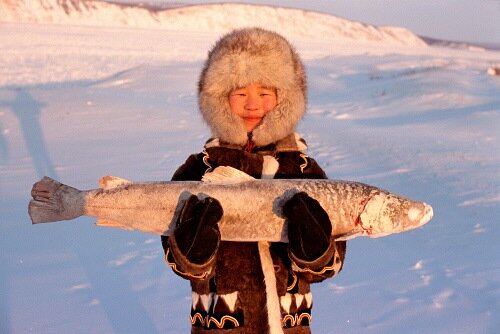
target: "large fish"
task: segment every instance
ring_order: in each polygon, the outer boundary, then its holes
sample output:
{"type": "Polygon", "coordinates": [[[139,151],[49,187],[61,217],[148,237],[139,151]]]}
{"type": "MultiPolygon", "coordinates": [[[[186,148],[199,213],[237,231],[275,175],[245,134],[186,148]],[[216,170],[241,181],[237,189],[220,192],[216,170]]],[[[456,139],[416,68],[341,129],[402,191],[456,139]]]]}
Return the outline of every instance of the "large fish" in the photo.
{"type": "Polygon", "coordinates": [[[203,181],[181,181],[138,183],[129,183],[116,178],[110,180],[119,181],[117,186],[81,191],[46,177],[33,185],[32,194],[33,199],[29,202],[29,214],[34,224],[73,219],[84,215],[98,217],[97,225],[134,230],[163,235],[172,235],[176,219],[186,199],[193,193],[199,197],[210,196],[219,200],[224,210],[223,217],[219,224],[222,240],[239,241],[278,241],[287,242],[287,231],[281,208],[285,201],[298,192],[304,191],[317,200],[327,212],[332,223],[332,233],[338,240],[346,240],[359,236],[378,237],[411,230],[423,225],[431,219],[433,214],[432,207],[425,203],[409,199],[372,186],[355,182],[328,180],[272,180],[254,179],[246,174],[229,167],[219,167],[213,172],[206,175],[203,181]]]}

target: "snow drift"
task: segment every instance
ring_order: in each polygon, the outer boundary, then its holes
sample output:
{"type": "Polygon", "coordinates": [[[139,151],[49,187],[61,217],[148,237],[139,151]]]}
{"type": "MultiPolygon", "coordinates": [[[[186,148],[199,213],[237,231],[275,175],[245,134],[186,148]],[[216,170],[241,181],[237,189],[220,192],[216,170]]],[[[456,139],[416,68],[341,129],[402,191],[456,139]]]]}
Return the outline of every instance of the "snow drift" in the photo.
{"type": "Polygon", "coordinates": [[[223,4],[197,5],[173,8],[164,8],[148,6],[118,4],[96,0],[83,1],[77,0],[34,0],[28,1],[0,0],[0,21],[7,22],[44,23],[117,27],[157,28],[178,31],[203,31],[222,32],[241,27],[258,26],[274,30],[284,35],[312,39],[376,43],[383,43],[395,45],[427,45],[422,39],[407,29],[398,27],[380,27],[351,21],[327,14],[297,9],[245,4],[223,4]]]}

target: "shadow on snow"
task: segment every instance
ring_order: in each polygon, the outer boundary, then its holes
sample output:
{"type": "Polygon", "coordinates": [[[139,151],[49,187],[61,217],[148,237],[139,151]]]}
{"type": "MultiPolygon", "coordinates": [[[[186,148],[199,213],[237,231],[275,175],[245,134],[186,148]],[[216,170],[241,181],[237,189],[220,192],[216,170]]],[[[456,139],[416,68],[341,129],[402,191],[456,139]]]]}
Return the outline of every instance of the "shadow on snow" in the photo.
{"type": "MultiPolygon", "coordinates": [[[[99,300],[100,305],[105,312],[108,320],[115,333],[157,333],[155,326],[147,311],[141,304],[136,293],[127,282],[128,280],[120,270],[110,269],[106,257],[94,250],[97,241],[102,246],[112,244],[113,240],[104,240],[106,234],[92,233],[81,224],[76,224],[71,226],[72,235],[61,235],[61,244],[50,243],[46,240],[36,240],[47,236],[33,233],[30,241],[28,233],[18,233],[22,227],[16,226],[3,232],[11,231],[10,236],[4,233],[2,247],[2,270],[0,276],[0,290],[2,294],[0,301],[0,333],[7,333],[13,330],[12,325],[9,321],[10,306],[8,301],[14,298],[8,294],[9,277],[14,277],[18,269],[13,265],[13,258],[23,252],[26,254],[41,248],[64,251],[66,247],[77,256],[78,260],[90,283],[90,294],[99,300]],[[20,251],[18,245],[26,245],[20,251]]],[[[18,121],[20,130],[38,177],[49,176],[58,180],[57,172],[50,156],[50,150],[45,141],[43,127],[40,121],[44,109],[47,105],[37,100],[31,92],[38,90],[55,90],[67,87],[80,87],[84,89],[101,83],[105,83],[114,80],[130,70],[126,70],[100,80],[41,84],[21,86],[6,86],[0,87],[0,92],[14,93],[14,99],[0,101],[0,108],[10,110],[18,121]]],[[[16,221],[27,220],[24,202],[2,213],[2,220],[16,221]],[[23,213],[16,212],[21,208],[23,213]]],[[[7,162],[9,158],[9,147],[7,139],[0,123],[0,164],[7,162]]],[[[11,200],[7,198],[8,203],[2,203],[3,209],[12,204],[11,200]]],[[[50,270],[50,266],[45,266],[45,270],[50,270]]],[[[23,270],[32,270],[27,267],[23,270]]]]}

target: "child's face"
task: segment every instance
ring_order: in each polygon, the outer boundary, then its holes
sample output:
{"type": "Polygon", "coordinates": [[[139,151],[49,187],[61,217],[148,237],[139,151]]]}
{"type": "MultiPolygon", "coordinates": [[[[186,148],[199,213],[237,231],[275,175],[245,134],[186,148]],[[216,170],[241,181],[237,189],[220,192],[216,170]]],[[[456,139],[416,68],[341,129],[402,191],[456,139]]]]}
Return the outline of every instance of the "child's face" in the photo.
{"type": "Polygon", "coordinates": [[[250,85],[231,91],[229,95],[229,102],[231,111],[242,118],[248,132],[252,131],[262,120],[264,116],[276,106],[277,102],[276,90],[272,88],[265,88],[258,84],[250,84],[250,85]]]}

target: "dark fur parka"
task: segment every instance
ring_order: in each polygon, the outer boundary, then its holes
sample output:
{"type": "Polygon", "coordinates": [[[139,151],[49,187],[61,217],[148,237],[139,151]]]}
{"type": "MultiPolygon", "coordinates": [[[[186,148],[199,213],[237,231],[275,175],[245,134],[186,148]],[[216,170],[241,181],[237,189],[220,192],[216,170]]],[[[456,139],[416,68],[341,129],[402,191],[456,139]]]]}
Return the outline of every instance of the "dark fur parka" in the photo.
{"type": "MultiPolygon", "coordinates": [[[[311,320],[312,297],[309,283],[319,282],[333,276],[341,270],[345,252],[345,242],[336,242],[332,240],[329,249],[319,258],[311,262],[296,258],[289,252],[286,243],[221,242],[216,254],[203,265],[191,263],[180,252],[174,238],[163,237],[162,241],[165,251],[167,262],[177,274],[191,281],[193,302],[190,317],[192,325],[192,333],[226,333],[228,329],[233,328],[232,333],[310,333],[309,325],[311,320]]],[[[273,178],[326,178],[325,174],[315,161],[304,154],[298,147],[305,148],[305,143],[292,135],[274,145],[258,148],[252,153],[246,152],[243,147],[225,144],[220,144],[218,140],[208,142],[203,153],[191,155],[183,165],[177,170],[172,179],[177,181],[200,180],[204,173],[220,165],[229,166],[239,169],[256,178],[271,177],[269,169],[274,169],[273,178]],[[279,163],[273,168],[269,168],[269,157],[279,163]]]]}

